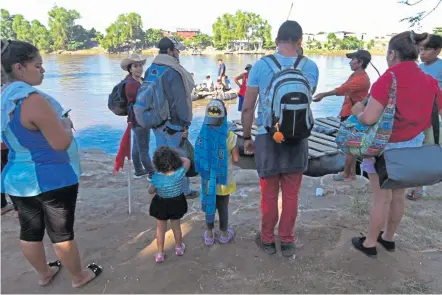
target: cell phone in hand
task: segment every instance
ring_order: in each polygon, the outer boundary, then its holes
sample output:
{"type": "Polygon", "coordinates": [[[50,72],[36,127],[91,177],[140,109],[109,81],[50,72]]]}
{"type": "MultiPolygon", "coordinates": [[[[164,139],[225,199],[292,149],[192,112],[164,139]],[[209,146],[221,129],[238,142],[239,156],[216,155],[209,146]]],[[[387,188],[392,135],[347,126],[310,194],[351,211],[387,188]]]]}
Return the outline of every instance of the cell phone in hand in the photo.
{"type": "Polygon", "coordinates": [[[70,113],[72,109],[70,109],[66,111],[62,114],[62,118],[64,118],[68,117],[69,113],[69,111],[70,113]]]}

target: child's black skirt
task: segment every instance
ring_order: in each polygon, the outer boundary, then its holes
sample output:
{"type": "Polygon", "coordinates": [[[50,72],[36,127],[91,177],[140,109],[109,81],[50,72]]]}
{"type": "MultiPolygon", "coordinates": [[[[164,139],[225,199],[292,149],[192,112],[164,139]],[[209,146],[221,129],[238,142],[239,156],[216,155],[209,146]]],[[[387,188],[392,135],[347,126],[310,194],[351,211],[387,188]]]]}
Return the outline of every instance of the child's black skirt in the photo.
{"type": "Polygon", "coordinates": [[[183,193],[180,196],[171,198],[163,198],[155,195],[151,203],[149,212],[151,216],[159,220],[178,220],[182,218],[187,212],[188,208],[187,201],[183,193]]]}

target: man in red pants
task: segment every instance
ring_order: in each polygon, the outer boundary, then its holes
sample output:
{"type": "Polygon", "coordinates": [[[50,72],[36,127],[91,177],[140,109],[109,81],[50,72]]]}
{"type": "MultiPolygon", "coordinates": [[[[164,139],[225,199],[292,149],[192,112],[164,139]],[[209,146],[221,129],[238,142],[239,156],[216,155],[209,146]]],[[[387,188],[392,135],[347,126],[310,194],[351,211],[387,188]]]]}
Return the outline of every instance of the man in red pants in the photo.
{"type": "MultiPolygon", "coordinates": [[[[249,75],[246,94],[243,106],[242,118],[245,154],[254,154],[261,187],[261,207],[262,211],[261,232],[256,235],[256,244],[268,254],[276,253],[274,230],[278,221],[278,198],[280,185],[282,192],[282,211],[279,223],[279,236],[281,243],[282,256],[290,257],[294,255],[294,229],[298,208],[298,195],[302,180],[303,172],[307,169],[308,161],[308,139],[304,137],[291,143],[279,143],[275,140],[269,128],[272,121],[272,104],[275,98],[269,97],[266,92],[268,85],[275,86],[270,82],[277,73],[281,74],[282,69],[295,67],[302,71],[303,75],[308,81],[302,81],[307,86],[300,88],[308,94],[302,93],[302,99],[308,97],[309,101],[298,107],[303,108],[308,106],[317,85],[319,76],[317,64],[305,57],[298,57],[298,53],[302,43],[302,28],[296,21],[286,21],[280,26],[276,42],[279,51],[273,55],[265,57],[257,62],[253,67],[249,75]],[[258,126],[257,134],[254,143],[251,137],[251,130],[254,114],[254,107],[257,99],[259,93],[257,126],[258,126]]],[[[291,97],[291,100],[301,100],[296,91],[288,93],[282,97],[291,97]]],[[[307,117],[304,115],[304,124],[307,117]]],[[[282,76],[281,81],[285,81],[282,76]]],[[[309,110],[310,114],[308,118],[312,118],[309,110]]]]}

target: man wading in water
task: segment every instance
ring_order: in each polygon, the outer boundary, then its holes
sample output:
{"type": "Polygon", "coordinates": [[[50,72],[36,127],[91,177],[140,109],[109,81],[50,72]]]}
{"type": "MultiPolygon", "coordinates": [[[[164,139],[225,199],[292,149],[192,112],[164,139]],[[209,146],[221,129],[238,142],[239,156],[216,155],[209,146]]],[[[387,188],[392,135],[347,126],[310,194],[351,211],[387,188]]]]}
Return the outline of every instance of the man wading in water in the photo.
{"type": "MultiPolygon", "coordinates": [[[[353,105],[364,100],[367,96],[370,88],[370,80],[365,70],[370,62],[371,60],[371,54],[365,50],[360,50],[346,55],[350,60],[350,67],[353,72],[345,83],[336,89],[327,92],[316,94],[314,101],[319,103],[323,98],[336,95],[338,96],[345,95],[344,102],[340,114],[341,122],[345,121],[351,114],[351,110],[353,105]]],[[[332,176],[333,180],[337,181],[356,180],[356,157],[346,154],[344,172],[332,176]]]]}

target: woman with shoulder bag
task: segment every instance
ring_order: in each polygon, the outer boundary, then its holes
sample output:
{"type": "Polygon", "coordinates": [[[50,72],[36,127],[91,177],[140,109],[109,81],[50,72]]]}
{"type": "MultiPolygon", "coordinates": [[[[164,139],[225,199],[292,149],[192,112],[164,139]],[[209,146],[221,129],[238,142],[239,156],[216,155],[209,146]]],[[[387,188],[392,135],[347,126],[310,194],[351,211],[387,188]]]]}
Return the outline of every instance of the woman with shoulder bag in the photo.
{"type": "MultiPolygon", "coordinates": [[[[424,131],[431,126],[431,117],[435,96],[438,101],[439,111],[442,106],[442,94],[435,79],[421,71],[416,63],[419,53],[419,44],[428,38],[428,34],[417,34],[412,31],[406,31],[395,36],[390,40],[387,55],[387,61],[389,68],[372,86],[369,100],[367,106],[362,103],[358,103],[353,107],[352,112],[363,125],[373,125],[378,121],[390,99],[392,85],[396,80],[397,86],[395,93],[396,101],[396,110],[391,135],[388,143],[384,150],[403,148],[421,147],[424,139],[424,131]]],[[[361,167],[368,173],[372,190],[373,206],[370,212],[368,235],[351,239],[353,246],[368,256],[377,256],[376,245],[378,241],[387,251],[395,251],[394,236],[404,213],[405,189],[381,189],[378,175],[375,169],[375,158],[365,158],[361,167]]]]}

